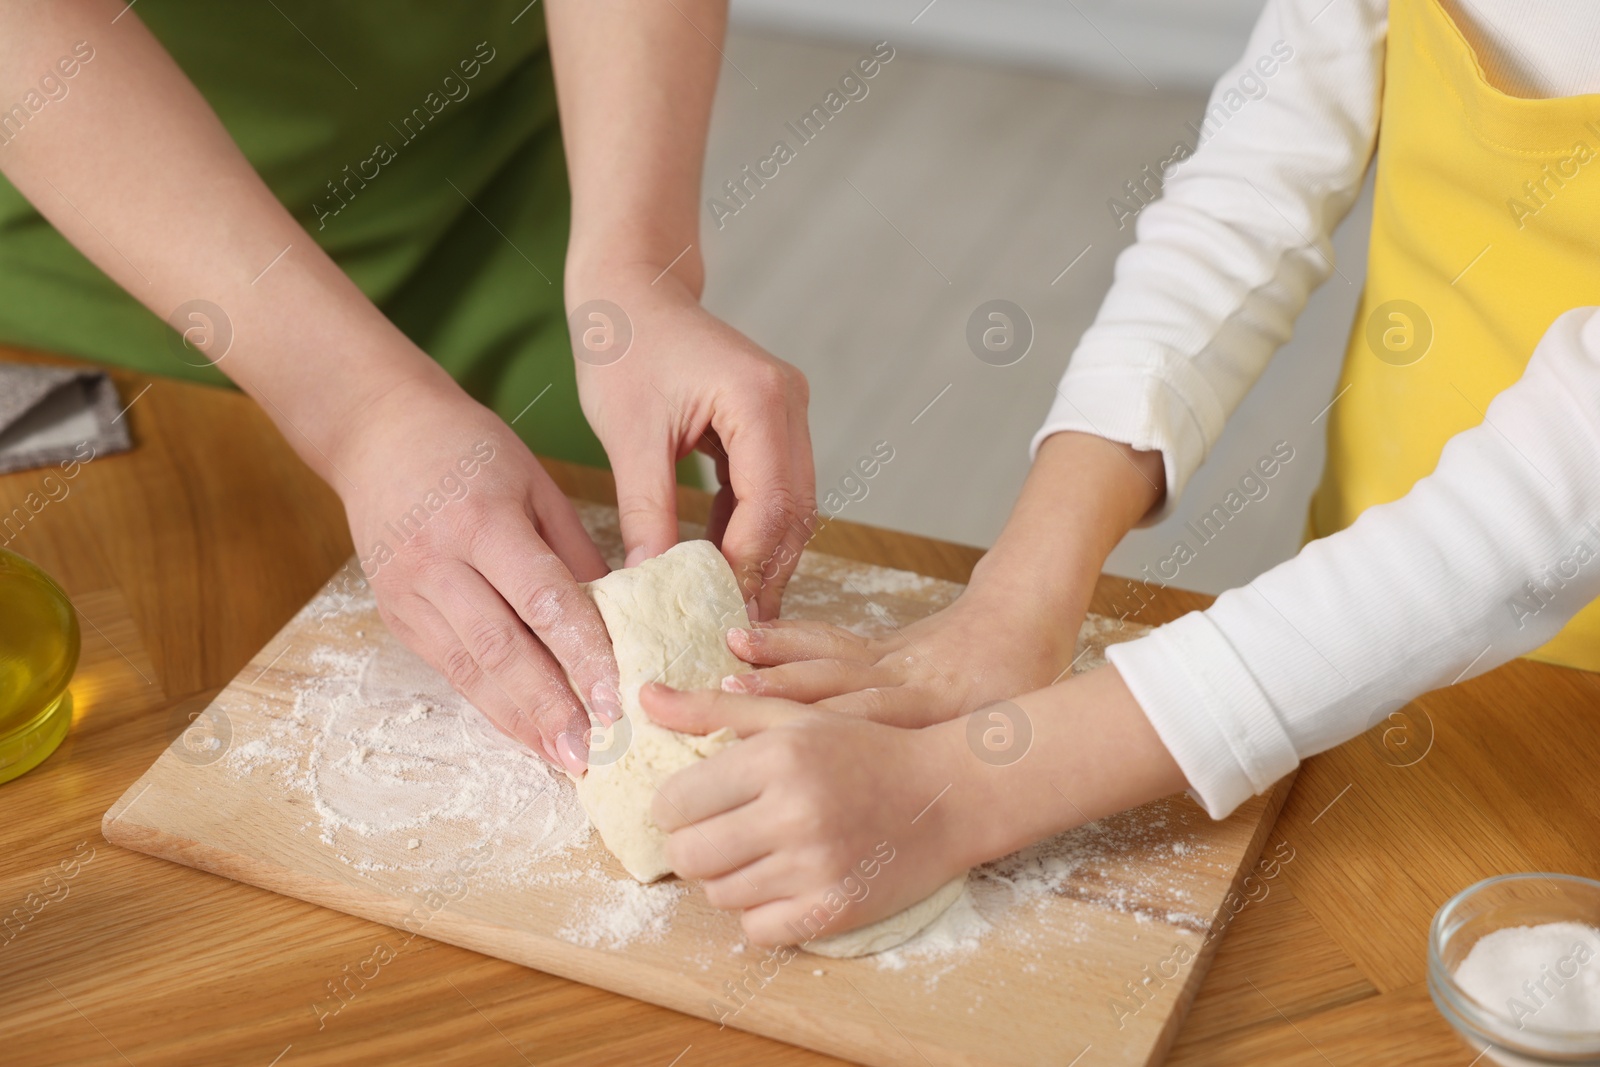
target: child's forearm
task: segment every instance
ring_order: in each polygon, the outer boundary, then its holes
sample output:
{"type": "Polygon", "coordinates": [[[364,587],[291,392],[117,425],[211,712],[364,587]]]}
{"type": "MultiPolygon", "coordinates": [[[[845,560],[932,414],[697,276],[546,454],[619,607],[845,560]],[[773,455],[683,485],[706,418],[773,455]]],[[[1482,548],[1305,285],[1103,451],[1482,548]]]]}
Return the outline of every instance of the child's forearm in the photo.
{"type": "MultiPolygon", "coordinates": [[[[1481,422],[1448,440],[1433,471],[1399,499],[1368,508],[1352,526],[1306,545],[1298,555],[1217,598],[1213,605],[1111,650],[1111,658],[1187,773],[1195,795],[1219,819],[1309,757],[1351,739],[1421,694],[1483,673],[1550,640],[1600,594],[1595,471],[1600,465],[1600,309],[1583,308],[1564,313],[1548,328],[1519,380],[1494,398],[1481,422]]],[[[1587,623],[1581,620],[1555,647],[1569,656],[1585,655],[1587,623]]]]}
{"type": "Polygon", "coordinates": [[[1002,856],[1057,833],[1182,790],[1187,784],[1180,769],[1115,669],[1109,665],[937,727],[952,783],[942,817],[948,845],[964,865],[971,866],[1002,856]]]}
{"type": "Polygon", "coordinates": [[[1065,432],[1049,436],[1040,448],[1021,495],[1000,537],[973,572],[972,596],[1002,598],[1009,606],[1042,616],[1082,614],[1104,562],[1119,540],[1164,497],[1164,472],[1161,453],[1136,451],[1129,446],[1088,434],[1065,432]]]}

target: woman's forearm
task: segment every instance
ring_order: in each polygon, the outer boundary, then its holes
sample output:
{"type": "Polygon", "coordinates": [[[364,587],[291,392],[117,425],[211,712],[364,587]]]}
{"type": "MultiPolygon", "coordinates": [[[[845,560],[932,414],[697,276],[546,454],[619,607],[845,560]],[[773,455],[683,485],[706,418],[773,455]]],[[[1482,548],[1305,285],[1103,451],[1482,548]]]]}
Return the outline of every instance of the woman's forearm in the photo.
{"type": "Polygon", "coordinates": [[[335,459],[350,415],[401,381],[444,374],[392,326],[281,205],[242,154],[207,103],[152,35],[122,3],[73,0],[54,4],[7,5],[0,15],[0,100],[16,99],[81,40],[94,54],[72,81],[69,95],[32,118],[24,132],[0,149],[0,170],[68,240],[146,307],[189,333],[217,366],[257,399],[308,463],[337,488],[343,488],[335,459]],[[195,300],[210,304],[190,317],[173,314],[195,300]]]}
{"type": "Polygon", "coordinates": [[[711,107],[718,77],[727,12],[727,0],[678,0],[674,3],[640,4],[619,0],[549,0],[546,13],[572,191],[572,227],[567,270],[569,304],[595,294],[596,279],[617,269],[644,268],[653,273],[671,267],[672,277],[698,295],[705,280],[698,236],[700,183],[711,107]]]}

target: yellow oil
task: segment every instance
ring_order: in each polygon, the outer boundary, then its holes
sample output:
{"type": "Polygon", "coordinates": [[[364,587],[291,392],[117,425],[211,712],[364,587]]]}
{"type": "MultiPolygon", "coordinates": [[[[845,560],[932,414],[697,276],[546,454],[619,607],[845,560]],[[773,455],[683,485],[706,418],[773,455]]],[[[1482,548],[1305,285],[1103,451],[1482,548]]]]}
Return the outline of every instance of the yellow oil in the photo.
{"type": "Polygon", "coordinates": [[[43,571],[19,555],[0,548],[0,783],[18,777],[44,760],[66,735],[71,719],[72,708],[68,687],[79,658],[80,634],[75,612],[67,596],[43,571]]]}

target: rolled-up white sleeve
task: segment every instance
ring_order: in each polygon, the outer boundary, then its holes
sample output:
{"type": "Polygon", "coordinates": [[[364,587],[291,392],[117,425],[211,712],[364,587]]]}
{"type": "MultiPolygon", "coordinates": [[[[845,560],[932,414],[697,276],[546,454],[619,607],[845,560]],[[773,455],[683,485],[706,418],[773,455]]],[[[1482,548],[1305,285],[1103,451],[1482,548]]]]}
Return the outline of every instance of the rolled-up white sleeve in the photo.
{"type": "Polygon", "coordinates": [[[1075,429],[1164,454],[1166,501],[1146,522],[1164,517],[1273,353],[1288,339],[1309,295],[1333,270],[1331,234],[1357,197],[1376,136],[1380,107],[1387,4],[1376,0],[1268,0],[1241,61],[1216,84],[1199,144],[1164,184],[1160,197],[1138,211],[1135,242],[1118,257],[1112,289],[1073,355],[1048,418],[1033,440],[1033,451],[1050,434],[1075,429]]]}
{"type": "Polygon", "coordinates": [[[1348,529],[1308,544],[1298,555],[1198,611],[1108,653],[1208,812],[1219,819],[1308,757],[1364,732],[1379,714],[1398,708],[1422,693],[1472,677],[1548,642],[1575,613],[1600,595],[1600,308],[1584,308],[1563,314],[1546,332],[1521,379],[1490,403],[1483,423],[1450,439],[1435,470],[1398,501],[1368,509],[1348,529]]]}

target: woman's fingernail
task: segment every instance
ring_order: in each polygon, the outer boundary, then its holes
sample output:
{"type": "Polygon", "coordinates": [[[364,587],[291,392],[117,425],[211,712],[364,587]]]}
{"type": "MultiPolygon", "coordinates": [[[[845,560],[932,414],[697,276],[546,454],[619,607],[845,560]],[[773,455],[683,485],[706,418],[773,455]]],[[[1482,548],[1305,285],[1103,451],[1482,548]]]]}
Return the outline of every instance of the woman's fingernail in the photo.
{"type": "Polygon", "coordinates": [[[748,694],[755,692],[759,685],[759,680],[754,673],[741,675],[731,675],[723,679],[721,687],[724,692],[748,694]]]}
{"type": "Polygon", "coordinates": [[[576,777],[582,775],[586,769],[587,749],[586,740],[568,732],[564,732],[557,738],[556,747],[561,763],[569,773],[576,777]]]}
{"type": "Polygon", "coordinates": [[[732,628],[727,631],[726,638],[730,647],[752,649],[759,639],[759,635],[748,629],[732,628]]]}
{"type": "Polygon", "coordinates": [[[590,705],[598,716],[608,724],[617,722],[624,714],[620,701],[620,694],[615,687],[605,682],[595,683],[590,692],[590,705]]]}
{"type": "Polygon", "coordinates": [[[636,546],[626,553],[624,564],[624,568],[630,568],[635,566],[646,558],[647,554],[647,549],[643,546],[636,546]]]}

